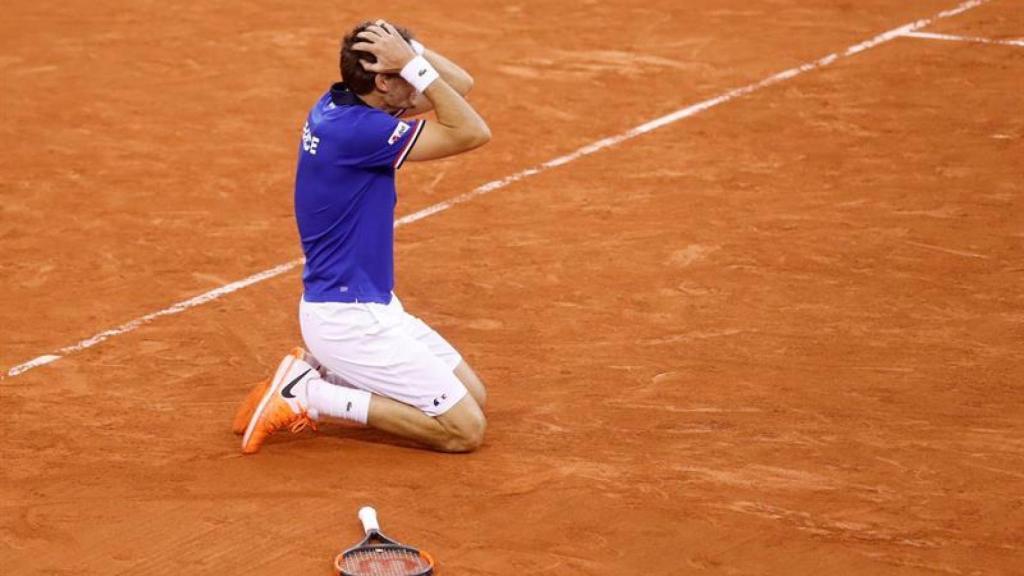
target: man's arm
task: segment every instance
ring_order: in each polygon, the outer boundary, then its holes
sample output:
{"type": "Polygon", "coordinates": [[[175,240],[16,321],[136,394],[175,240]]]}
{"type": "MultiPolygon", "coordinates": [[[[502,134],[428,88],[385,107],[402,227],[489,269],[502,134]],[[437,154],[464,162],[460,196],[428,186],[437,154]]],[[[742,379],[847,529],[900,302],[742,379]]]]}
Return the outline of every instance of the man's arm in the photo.
{"type": "Polygon", "coordinates": [[[361,43],[354,45],[355,49],[373,53],[377,59],[376,63],[362,62],[365,69],[380,73],[393,73],[397,70],[404,70],[412,78],[439,75],[422,92],[435,111],[437,121],[427,123],[406,159],[415,161],[430,160],[453,155],[481,146],[490,140],[491,132],[486,123],[459,93],[432,66],[428,61],[418,60],[423,66],[414,66],[417,70],[407,68],[417,57],[412,48],[389,23],[384,22],[379,25],[372,26],[360,34],[361,43]]]}
{"type": "Polygon", "coordinates": [[[491,132],[486,123],[464,98],[440,77],[422,93],[435,110],[436,122],[428,122],[406,159],[413,161],[431,160],[448,156],[471,150],[487,143],[491,138],[491,132]]]}
{"type": "MultiPolygon", "coordinates": [[[[423,49],[422,55],[431,63],[440,75],[455,91],[464,96],[473,88],[474,81],[471,75],[452,61],[439,53],[428,49],[423,49]]],[[[413,106],[402,112],[401,117],[410,117],[425,113],[434,109],[433,103],[423,94],[419,93],[414,100],[413,106]]]]}
{"type": "Polygon", "coordinates": [[[468,72],[452,61],[443,55],[428,48],[424,48],[423,55],[435,68],[443,79],[462,96],[467,95],[474,85],[474,81],[472,77],[468,72]]]}

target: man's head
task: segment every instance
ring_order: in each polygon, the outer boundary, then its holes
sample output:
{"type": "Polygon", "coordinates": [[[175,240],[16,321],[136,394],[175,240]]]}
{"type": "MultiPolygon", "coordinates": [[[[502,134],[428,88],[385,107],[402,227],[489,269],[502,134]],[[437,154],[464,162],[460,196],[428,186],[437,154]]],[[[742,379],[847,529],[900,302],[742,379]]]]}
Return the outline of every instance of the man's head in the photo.
{"type": "MultiPolygon", "coordinates": [[[[339,65],[342,78],[349,90],[358,95],[372,105],[390,110],[408,109],[412,107],[416,92],[414,88],[397,74],[378,73],[366,70],[360,60],[372,63],[376,63],[376,57],[372,53],[353,49],[354,44],[365,41],[357,36],[375,23],[368,21],[358,25],[345,36],[342,42],[339,65]]],[[[404,39],[408,41],[414,37],[408,29],[396,25],[395,27],[404,39]]]]}

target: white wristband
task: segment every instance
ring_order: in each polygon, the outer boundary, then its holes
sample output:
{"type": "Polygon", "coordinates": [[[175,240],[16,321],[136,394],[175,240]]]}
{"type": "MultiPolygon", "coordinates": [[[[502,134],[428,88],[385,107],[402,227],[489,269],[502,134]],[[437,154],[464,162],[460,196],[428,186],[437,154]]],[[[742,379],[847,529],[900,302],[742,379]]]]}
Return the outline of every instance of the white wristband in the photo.
{"type": "Polygon", "coordinates": [[[433,82],[439,78],[439,75],[435,68],[422,56],[416,56],[403,67],[400,73],[401,77],[410,83],[418,92],[424,92],[433,82]]]}
{"type": "Polygon", "coordinates": [[[414,51],[418,55],[423,55],[425,51],[425,46],[418,41],[414,39],[410,39],[408,42],[414,51]]]}

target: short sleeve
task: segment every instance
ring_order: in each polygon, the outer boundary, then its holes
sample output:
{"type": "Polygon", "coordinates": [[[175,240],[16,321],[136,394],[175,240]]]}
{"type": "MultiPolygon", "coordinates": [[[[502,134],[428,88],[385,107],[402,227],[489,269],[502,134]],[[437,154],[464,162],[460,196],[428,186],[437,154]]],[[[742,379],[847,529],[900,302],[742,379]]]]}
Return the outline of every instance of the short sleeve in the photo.
{"type": "Polygon", "coordinates": [[[404,121],[382,112],[365,115],[352,127],[347,139],[344,156],[345,163],[365,167],[385,167],[390,166],[396,169],[400,168],[419,137],[425,124],[425,119],[404,121]]]}

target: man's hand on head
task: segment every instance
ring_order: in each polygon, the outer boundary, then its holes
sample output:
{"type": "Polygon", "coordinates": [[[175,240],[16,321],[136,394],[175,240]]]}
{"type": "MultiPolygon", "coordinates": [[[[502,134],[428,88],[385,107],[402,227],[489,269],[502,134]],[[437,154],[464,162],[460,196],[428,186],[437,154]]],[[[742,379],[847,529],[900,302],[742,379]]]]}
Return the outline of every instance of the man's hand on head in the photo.
{"type": "Polygon", "coordinates": [[[366,60],[360,60],[361,65],[368,71],[379,73],[397,73],[417,55],[409,44],[401,35],[395,27],[383,20],[379,20],[357,35],[362,41],[353,45],[352,49],[368,52],[374,55],[378,61],[372,63],[366,60]]]}

